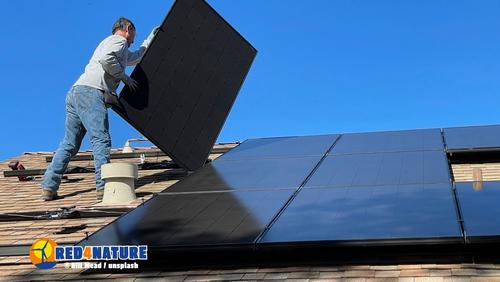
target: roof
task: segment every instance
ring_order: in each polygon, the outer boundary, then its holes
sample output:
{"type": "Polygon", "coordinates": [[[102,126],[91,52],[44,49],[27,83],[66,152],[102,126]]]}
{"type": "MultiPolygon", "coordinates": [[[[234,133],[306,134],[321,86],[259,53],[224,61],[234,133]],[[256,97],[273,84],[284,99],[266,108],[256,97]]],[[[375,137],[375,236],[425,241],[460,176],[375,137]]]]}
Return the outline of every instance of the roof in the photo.
{"type": "MultiPolygon", "coordinates": [[[[0,203],[0,214],[12,216],[7,220],[0,221],[0,249],[8,247],[12,249],[25,250],[38,238],[48,237],[53,239],[59,244],[74,244],[117,218],[121,213],[106,210],[112,206],[105,206],[96,202],[94,173],[76,173],[66,175],[68,179],[63,179],[58,193],[61,198],[55,201],[46,202],[41,199],[40,176],[30,181],[19,181],[17,177],[3,177],[3,171],[10,171],[8,164],[13,160],[20,161],[26,169],[45,169],[48,165],[46,158],[52,156],[52,152],[27,152],[22,155],[0,162],[2,173],[0,177],[1,196],[0,203]],[[86,216],[88,217],[48,220],[32,219],[21,216],[26,213],[41,215],[48,211],[56,211],[64,207],[74,207],[78,210],[88,211],[91,215],[93,211],[103,211],[98,217],[86,216]]],[[[139,170],[139,177],[136,183],[136,191],[137,199],[129,204],[122,206],[113,206],[112,208],[132,209],[151,198],[154,194],[174,184],[182,177],[173,176],[168,173],[176,169],[152,169],[150,170],[139,170]]],[[[0,256],[0,273],[6,272],[10,269],[21,269],[32,266],[27,256],[0,256]]],[[[93,160],[71,161],[69,166],[84,167],[93,167],[93,160]]],[[[155,163],[171,160],[166,156],[159,156],[155,157],[146,157],[144,161],[155,163]]],[[[156,147],[136,149],[136,153],[154,153],[160,152],[156,147]]],[[[139,163],[139,158],[128,158],[124,159],[111,160],[111,162],[117,162],[139,163]]],[[[233,148],[237,143],[214,145],[215,149],[233,148]]],[[[78,156],[85,156],[92,155],[91,151],[78,152],[78,156]]],[[[112,149],[111,154],[121,153],[121,149],[112,149]]],[[[211,154],[210,159],[216,159],[221,154],[211,154]]]]}
{"type": "Polygon", "coordinates": [[[120,279],[120,281],[141,281],[145,280],[176,281],[234,281],[238,280],[247,281],[317,281],[368,282],[455,282],[468,281],[479,282],[500,281],[500,265],[496,264],[423,264],[389,265],[356,265],[324,266],[262,267],[223,269],[195,269],[171,271],[164,271],[160,269],[135,272],[111,273],[92,271],[77,271],[58,266],[50,271],[36,270],[31,264],[9,265],[2,264],[0,274],[3,279],[25,281],[29,279],[46,280],[77,280],[120,279]]]}
{"type": "MultiPolygon", "coordinates": [[[[500,281],[500,265],[489,261],[485,263],[423,264],[396,264],[386,263],[374,264],[344,263],[332,263],[324,262],[300,265],[282,263],[282,265],[268,265],[264,263],[257,265],[223,265],[216,267],[187,267],[174,270],[159,266],[132,272],[83,271],[67,269],[61,264],[48,271],[35,269],[27,255],[2,255],[0,259],[0,277],[10,280],[27,280],[32,279],[57,280],[118,278],[126,280],[155,279],[162,278],[173,281],[214,280],[271,280],[296,279],[302,281],[321,279],[328,281],[494,281],[500,281]]],[[[84,210],[106,210],[106,206],[96,205],[94,190],[94,173],[76,173],[68,175],[68,179],[62,182],[59,192],[63,199],[44,203],[40,198],[39,178],[32,181],[21,182],[15,177],[0,176],[0,183],[2,188],[0,202],[0,213],[11,213],[43,212],[71,206],[84,210]]],[[[105,212],[96,217],[45,220],[26,218],[11,218],[7,221],[0,221],[0,250],[4,247],[29,247],[36,239],[47,237],[54,239],[58,244],[74,244],[116,219],[118,214],[110,212],[108,217],[105,212]]],[[[178,182],[182,177],[171,178],[168,173],[171,169],[158,169],[156,170],[140,170],[136,190],[138,199],[123,208],[133,208],[152,197],[153,195],[178,182]]],[[[499,163],[488,164],[453,164],[453,170],[461,181],[473,181],[473,167],[480,167],[484,173],[485,180],[498,180],[499,163]]],[[[22,162],[26,169],[43,168],[47,166],[46,157],[53,154],[49,152],[33,152],[0,162],[1,170],[9,170],[6,165],[14,159],[22,162]]],[[[91,167],[93,161],[71,161],[71,166],[91,167]]],[[[165,156],[146,157],[147,162],[158,162],[171,159],[165,156]]],[[[234,148],[238,143],[218,144],[213,148],[234,148]]],[[[155,148],[140,148],[137,152],[151,153],[159,150],[155,148]]],[[[120,162],[139,163],[139,158],[119,159],[120,162]]],[[[221,154],[210,154],[211,159],[217,159],[221,154]]],[[[90,155],[91,151],[84,151],[77,155],[90,155]]],[[[111,153],[119,153],[120,149],[114,149],[111,153]]]]}

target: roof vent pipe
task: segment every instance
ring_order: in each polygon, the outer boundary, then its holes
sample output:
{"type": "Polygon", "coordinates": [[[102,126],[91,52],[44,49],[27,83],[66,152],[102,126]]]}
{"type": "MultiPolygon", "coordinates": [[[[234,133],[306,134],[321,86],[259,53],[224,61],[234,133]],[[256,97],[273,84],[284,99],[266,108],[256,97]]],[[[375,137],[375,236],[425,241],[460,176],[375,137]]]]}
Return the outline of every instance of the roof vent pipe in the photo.
{"type": "Polygon", "coordinates": [[[149,141],[148,139],[144,138],[132,138],[127,140],[122,150],[122,153],[132,153],[136,150],[130,145],[132,142],[145,142],[149,141]]]}
{"type": "Polygon", "coordinates": [[[137,165],[128,163],[109,163],[101,166],[101,177],[105,182],[104,194],[102,204],[126,204],[136,199],[135,190],[135,181],[138,177],[138,172],[137,165]]]}
{"type": "Polygon", "coordinates": [[[136,150],[132,147],[131,148],[129,141],[127,140],[122,150],[122,153],[132,153],[136,150]]]}

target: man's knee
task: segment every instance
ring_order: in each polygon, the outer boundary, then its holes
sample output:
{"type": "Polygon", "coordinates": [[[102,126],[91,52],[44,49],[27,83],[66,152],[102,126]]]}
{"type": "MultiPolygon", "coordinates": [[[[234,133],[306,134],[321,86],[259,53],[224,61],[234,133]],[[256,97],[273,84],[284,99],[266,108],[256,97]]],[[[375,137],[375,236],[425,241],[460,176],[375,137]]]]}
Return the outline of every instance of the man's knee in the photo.
{"type": "Polygon", "coordinates": [[[66,140],[63,140],[60,144],[60,148],[64,151],[71,155],[75,155],[78,151],[79,150],[79,146],[78,145],[73,143],[66,140]]]}
{"type": "Polygon", "coordinates": [[[111,148],[111,139],[109,135],[110,134],[102,134],[104,135],[93,136],[91,140],[91,142],[95,148],[100,147],[106,148],[107,147],[111,148]]]}

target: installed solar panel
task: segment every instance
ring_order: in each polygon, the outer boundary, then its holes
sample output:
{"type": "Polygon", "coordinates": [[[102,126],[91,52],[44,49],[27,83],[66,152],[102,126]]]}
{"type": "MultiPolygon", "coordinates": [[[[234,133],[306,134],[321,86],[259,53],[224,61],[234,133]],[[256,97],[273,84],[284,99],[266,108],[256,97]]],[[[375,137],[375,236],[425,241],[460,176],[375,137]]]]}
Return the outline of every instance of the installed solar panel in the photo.
{"type": "Polygon", "coordinates": [[[371,187],[341,188],[325,188],[303,189],[284,211],[263,237],[261,243],[283,243],[323,241],[362,241],[383,240],[405,239],[418,241],[431,239],[457,241],[461,241],[461,235],[450,184],[421,184],[419,185],[402,185],[371,187]]]}
{"type": "Polygon", "coordinates": [[[444,151],[416,151],[414,152],[406,152],[371,154],[333,155],[326,157],[314,174],[306,184],[306,187],[322,186],[339,187],[374,185],[417,184],[446,183],[450,183],[450,177],[447,160],[444,151]]]}
{"type": "Polygon", "coordinates": [[[458,150],[479,149],[496,148],[500,148],[500,125],[495,125],[491,126],[476,126],[466,127],[444,128],[444,135],[448,151],[449,150],[458,150]]]}
{"type": "MultiPolygon", "coordinates": [[[[440,130],[419,130],[413,131],[338,136],[334,135],[255,139],[249,140],[160,193],[157,197],[81,242],[86,245],[101,244],[147,244],[154,247],[188,249],[199,247],[238,246],[248,249],[287,244],[298,246],[327,242],[336,245],[355,245],[451,243],[463,244],[463,239],[457,204],[452,188],[448,162],[440,130]],[[368,141],[366,150],[362,148],[365,136],[368,141]],[[327,154],[330,147],[334,151],[339,148],[338,153],[327,154]]],[[[460,203],[464,197],[466,206],[463,210],[466,230],[469,226],[467,217],[474,218],[466,198],[473,198],[459,191],[460,203]]],[[[472,235],[474,239],[490,235],[481,224],[469,228],[480,235],[472,235]]],[[[496,212],[487,202],[484,206],[496,212]]]]}
{"type": "Polygon", "coordinates": [[[490,237],[500,239],[500,207],[499,203],[500,195],[500,182],[482,182],[482,187],[474,189],[473,183],[456,183],[457,194],[462,213],[464,220],[465,230],[470,241],[478,241],[490,237]]]}
{"type": "Polygon", "coordinates": [[[173,186],[163,191],[164,193],[181,192],[209,191],[234,190],[263,189],[298,188],[300,185],[311,172],[322,157],[318,156],[316,157],[288,158],[284,159],[257,159],[238,161],[214,161],[173,186]]]}
{"type": "Polygon", "coordinates": [[[285,202],[293,192],[292,190],[233,192],[184,194],[170,195],[158,195],[148,202],[92,235],[88,239],[81,241],[78,245],[98,245],[102,244],[111,245],[147,244],[150,248],[165,247],[238,244],[252,244],[285,202]]]}
{"type": "Polygon", "coordinates": [[[323,156],[340,135],[320,135],[316,136],[283,137],[273,138],[252,139],[247,140],[238,146],[217,159],[217,161],[230,160],[238,160],[262,158],[279,158],[292,157],[315,156],[323,156]]]}
{"type": "Polygon", "coordinates": [[[345,154],[368,153],[394,152],[405,151],[438,150],[444,150],[440,129],[425,129],[423,130],[391,131],[387,132],[358,133],[348,134],[343,134],[333,149],[329,154],[345,154]]]}
{"type": "Polygon", "coordinates": [[[131,76],[138,81],[140,90],[132,92],[125,86],[120,96],[120,106],[113,109],[163,151],[170,156],[180,165],[190,170],[196,170],[204,164],[232,106],[257,51],[203,0],[184,0],[175,2],[140,64],[135,68],[131,76]]]}

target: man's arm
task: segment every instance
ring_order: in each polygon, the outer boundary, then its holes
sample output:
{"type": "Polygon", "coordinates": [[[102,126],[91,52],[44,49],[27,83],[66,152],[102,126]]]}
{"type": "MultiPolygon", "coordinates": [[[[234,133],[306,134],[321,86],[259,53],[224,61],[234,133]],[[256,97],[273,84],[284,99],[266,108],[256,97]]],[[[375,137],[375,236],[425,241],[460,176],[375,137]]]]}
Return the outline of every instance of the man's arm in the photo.
{"type": "Polygon", "coordinates": [[[137,83],[131,78],[125,74],[125,67],[120,62],[119,58],[127,54],[127,41],[124,39],[118,39],[110,42],[105,50],[103,55],[99,62],[102,66],[105,72],[114,77],[121,80],[126,84],[133,90],[137,87],[137,83]]]}
{"type": "Polygon", "coordinates": [[[127,61],[127,65],[130,66],[135,65],[139,63],[147,48],[148,47],[142,46],[139,49],[133,52],[127,50],[128,59],[127,61]]]}
{"type": "Polygon", "coordinates": [[[151,43],[159,28],[160,27],[155,27],[148,36],[143,42],[138,50],[133,52],[127,50],[128,60],[127,59],[127,64],[128,66],[135,65],[139,63],[142,57],[151,43]]]}

